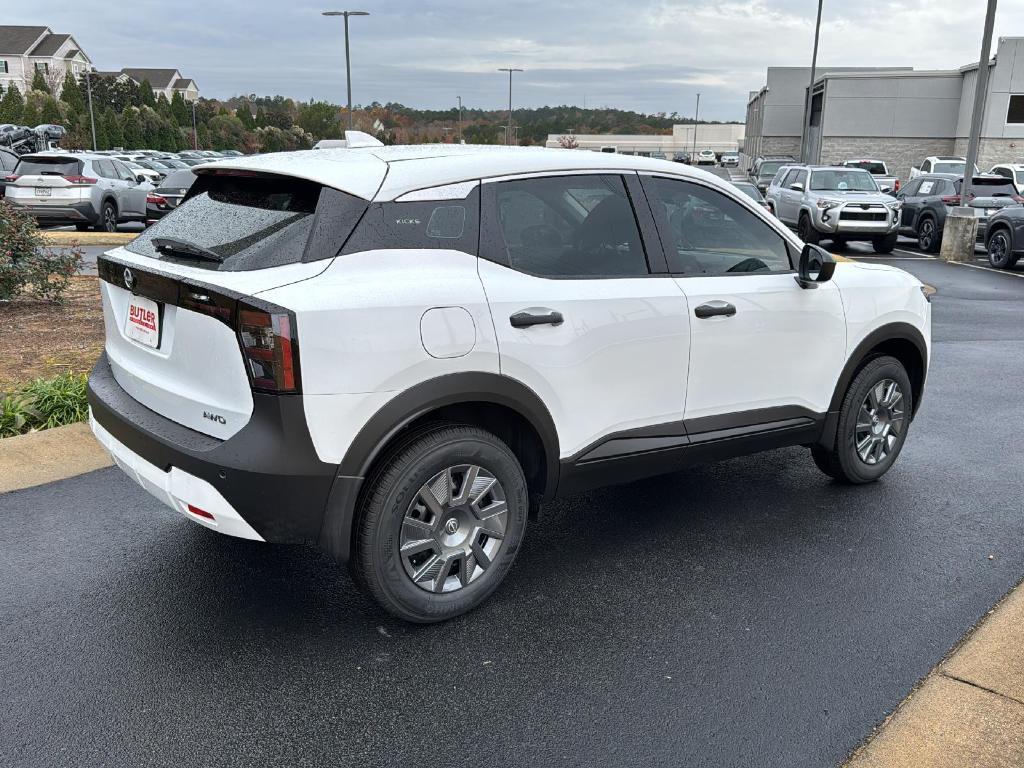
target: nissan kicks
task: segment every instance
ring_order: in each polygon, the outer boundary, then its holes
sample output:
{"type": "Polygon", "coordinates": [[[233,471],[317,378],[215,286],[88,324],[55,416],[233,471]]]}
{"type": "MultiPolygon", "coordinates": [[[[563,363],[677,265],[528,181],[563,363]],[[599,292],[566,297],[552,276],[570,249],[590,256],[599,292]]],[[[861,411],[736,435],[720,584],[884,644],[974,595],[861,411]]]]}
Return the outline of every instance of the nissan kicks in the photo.
{"type": "Polygon", "coordinates": [[[92,430],[129,477],[177,512],[214,531],[257,541],[313,543],[349,565],[357,581],[391,613],[414,622],[435,622],[469,611],[494,592],[511,568],[532,518],[546,500],[715,460],[786,446],[805,446],[822,472],[847,484],[874,482],[893,467],[921,402],[930,353],[930,306],[918,279],[890,266],[835,261],[824,249],[804,244],[748,196],[713,175],[680,164],[631,156],[549,149],[460,146],[387,147],[350,132],[347,147],[229,159],[195,168],[197,178],[183,202],[127,246],[107,252],[99,263],[107,340],[89,382],[92,430]]]}

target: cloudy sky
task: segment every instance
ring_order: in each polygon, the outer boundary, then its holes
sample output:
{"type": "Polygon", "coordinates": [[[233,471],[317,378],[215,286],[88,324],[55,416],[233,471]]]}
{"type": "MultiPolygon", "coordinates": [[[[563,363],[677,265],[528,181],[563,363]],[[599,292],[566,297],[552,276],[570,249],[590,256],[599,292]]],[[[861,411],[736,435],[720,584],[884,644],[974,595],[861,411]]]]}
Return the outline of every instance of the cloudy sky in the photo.
{"type": "MultiPolygon", "coordinates": [[[[467,105],[496,108],[507,102],[507,77],[495,68],[514,65],[527,71],[516,75],[515,102],[520,105],[571,104],[628,108],[641,111],[692,114],[696,92],[701,92],[701,117],[726,120],[744,118],[747,92],[763,85],[767,65],[808,66],[812,47],[816,0],[586,0],[510,0],[498,3],[479,0],[351,0],[373,15],[352,20],[354,102],[397,101],[411,106],[441,108],[454,104],[458,94],[467,105]]],[[[174,67],[197,81],[204,95],[223,98],[240,93],[281,94],[303,100],[311,98],[345,101],[342,20],[318,15],[335,0],[206,0],[134,0],[129,5],[52,1],[44,3],[5,2],[2,23],[44,25],[73,35],[99,69],[174,67]]],[[[912,66],[919,69],[954,68],[978,59],[985,3],[980,0],[825,0],[819,63],[840,66],[912,66]]],[[[994,35],[1024,34],[1024,1],[1002,0],[994,35]]]]}

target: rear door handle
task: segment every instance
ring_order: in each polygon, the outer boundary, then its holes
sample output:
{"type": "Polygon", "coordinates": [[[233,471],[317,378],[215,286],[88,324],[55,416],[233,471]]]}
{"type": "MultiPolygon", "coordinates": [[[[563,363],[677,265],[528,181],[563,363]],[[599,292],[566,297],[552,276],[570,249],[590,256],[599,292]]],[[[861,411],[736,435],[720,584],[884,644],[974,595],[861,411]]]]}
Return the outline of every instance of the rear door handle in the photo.
{"type": "Polygon", "coordinates": [[[552,325],[556,326],[562,324],[564,320],[563,316],[560,312],[547,308],[526,308],[510,316],[511,327],[522,328],[538,325],[552,325]]]}
{"type": "Polygon", "coordinates": [[[733,304],[720,300],[716,300],[697,306],[694,313],[697,318],[704,319],[719,316],[730,317],[736,315],[736,308],[733,304]]]}

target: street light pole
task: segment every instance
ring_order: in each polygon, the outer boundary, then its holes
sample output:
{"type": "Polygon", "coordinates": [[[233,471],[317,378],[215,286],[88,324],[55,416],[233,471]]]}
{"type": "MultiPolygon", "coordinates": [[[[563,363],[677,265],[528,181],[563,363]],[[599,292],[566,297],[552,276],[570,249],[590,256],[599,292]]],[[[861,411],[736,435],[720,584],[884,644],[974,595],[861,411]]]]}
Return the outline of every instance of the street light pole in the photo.
{"type": "Polygon", "coordinates": [[[194,150],[198,150],[198,142],[197,125],[196,112],[195,99],[192,99],[191,102],[192,118],[193,126],[193,136],[194,150]]]}
{"type": "Polygon", "coordinates": [[[801,148],[800,159],[804,162],[810,162],[808,142],[811,118],[811,108],[813,101],[813,90],[816,77],[816,62],[818,51],[823,0],[818,0],[817,18],[816,23],[811,66],[810,81],[805,101],[805,110],[803,118],[801,148]]]}
{"type": "Polygon", "coordinates": [[[349,38],[349,16],[368,16],[370,13],[363,11],[324,11],[321,15],[328,16],[344,16],[345,55],[346,65],[347,97],[348,119],[348,128],[353,128],[352,89],[351,84],[350,49],[349,38]]]}
{"type": "Polygon", "coordinates": [[[91,71],[86,70],[87,94],[90,119],[93,152],[97,151],[97,145],[95,124],[93,106],[91,86],[91,71]]]}
{"type": "Polygon", "coordinates": [[[462,126],[463,120],[463,108],[461,96],[457,96],[458,102],[458,135],[460,144],[464,142],[463,135],[463,130],[462,126]]]}
{"type": "Polygon", "coordinates": [[[521,72],[525,70],[518,68],[498,68],[498,71],[508,72],[509,76],[508,124],[506,132],[506,145],[510,145],[512,142],[513,113],[512,106],[512,82],[513,72],[521,72]]]}
{"type": "Polygon", "coordinates": [[[975,82],[974,103],[966,159],[965,171],[961,189],[961,204],[965,206],[969,205],[972,190],[974,169],[977,160],[984,114],[989,72],[989,65],[991,44],[997,0],[988,0],[978,72],[975,82]]]}
{"type": "Polygon", "coordinates": [[[696,105],[694,123],[693,150],[693,154],[691,157],[691,162],[696,164],[697,160],[696,156],[697,148],[697,133],[699,114],[699,109],[700,93],[696,93],[696,105]]]}

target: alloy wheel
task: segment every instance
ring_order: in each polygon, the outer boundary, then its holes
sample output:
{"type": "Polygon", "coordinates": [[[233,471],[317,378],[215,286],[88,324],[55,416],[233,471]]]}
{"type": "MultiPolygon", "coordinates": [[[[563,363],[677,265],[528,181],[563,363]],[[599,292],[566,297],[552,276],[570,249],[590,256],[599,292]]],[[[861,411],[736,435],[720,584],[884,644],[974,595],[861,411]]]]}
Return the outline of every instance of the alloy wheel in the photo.
{"type": "Polygon", "coordinates": [[[919,245],[922,250],[928,251],[931,249],[934,236],[934,226],[930,220],[926,220],[920,225],[919,238],[919,245]]]}
{"type": "Polygon", "coordinates": [[[895,449],[904,425],[904,397],[900,385],[892,379],[886,378],[872,386],[859,409],[855,431],[855,443],[857,454],[864,463],[871,466],[877,465],[886,459],[895,449]]]}
{"type": "Polygon", "coordinates": [[[405,572],[416,586],[433,593],[446,593],[462,589],[481,577],[493,563],[502,546],[508,521],[508,507],[504,490],[495,476],[481,467],[474,465],[459,465],[446,468],[422,485],[408,508],[402,522],[399,552],[405,572]]]}
{"type": "Polygon", "coordinates": [[[988,250],[989,259],[992,266],[998,267],[1002,267],[1007,264],[1008,242],[1005,233],[999,232],[990,239],[988,250]]]}
{"type": "Polygon", "coordinates": [[[116,218],[116,213],[112,207],[106,206],[103,213],[104,221],[104,229],[108,232],[115,232],[117,223],[116,218]]]}

